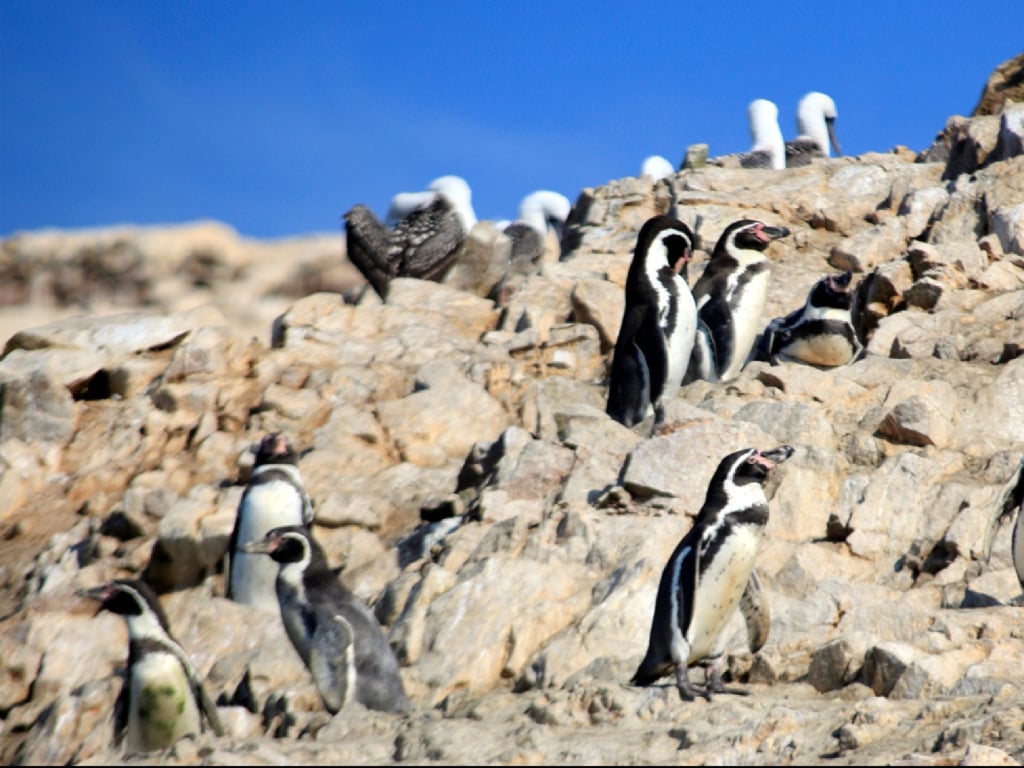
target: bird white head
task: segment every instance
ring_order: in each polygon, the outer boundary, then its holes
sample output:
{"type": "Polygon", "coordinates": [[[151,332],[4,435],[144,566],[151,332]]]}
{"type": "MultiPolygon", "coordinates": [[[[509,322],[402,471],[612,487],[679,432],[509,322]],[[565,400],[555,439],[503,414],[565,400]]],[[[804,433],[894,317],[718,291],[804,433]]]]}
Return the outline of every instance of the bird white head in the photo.
{"type": "Polygon", "coordinates": [[[785,169],[785,142],[778,121],[778,109],[775,103],[766,99],[760,98],[752,101],[748,107],[748,115],[752,144],[751,151],[765,151],[770,153],[772,161],[772,169],[785,169]]]}
{"type": "Polygon", "coordinates": [[[649,176],[655,181],[671,176],[676,172],[671,162],[664,157],[659,155],[650,155],[643,161],[640,174],[649,176]]]}
{"type": "Polygon", "coordinates": [[[568,198],[560,193],[549,190],[538,190],[524,197],[520,203],[518,218],[544,237],[549,227],[554,228],[560,235],[571,210],[571,204],[568,198]]]}
{"type": "Polygon", "coordinates": [[[385,223],[388,227],[393,227],[400,221],[414,211],[429,206],[439,193],[435,191],[422,191],[420,192],[401,192],[392,197],[385,223]]]}
{"type": "Polygon", "coordinates": [[[447,175],[434,179],[428,186],[428,190],[444,195],[453,205],[462,222],[464,230],[467,234],[477,222],[477,218],[471,202],[471,189],[467,182],[461,177],[452,175],[447,175]]]}
{"type": "Polygon", "coordinates": [[[834,122],[837,117],[837,111],[835,103],[832,98],[821,92],[813,91],[804,95],[798,104],[797,115],[797,129],[799,135],[811,137],[819,145],[826,156],[830,156],[830,144],[835,150],[837,155],[841,155],[841,150],[834,131],[834,122]]]}

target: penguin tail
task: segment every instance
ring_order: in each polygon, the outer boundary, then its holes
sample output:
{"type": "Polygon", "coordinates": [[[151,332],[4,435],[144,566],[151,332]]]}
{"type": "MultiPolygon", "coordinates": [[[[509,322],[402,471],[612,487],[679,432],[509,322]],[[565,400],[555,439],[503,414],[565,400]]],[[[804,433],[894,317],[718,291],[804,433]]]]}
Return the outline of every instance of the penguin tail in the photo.
{"type": "Polygon", "coordinates": [[[646,686],[651,685],[672,672],[674,664],[665,661],[657,662],[651,661],[649,657],[645,657],[637,669],[630,681],[631,685],[646,686]]]}

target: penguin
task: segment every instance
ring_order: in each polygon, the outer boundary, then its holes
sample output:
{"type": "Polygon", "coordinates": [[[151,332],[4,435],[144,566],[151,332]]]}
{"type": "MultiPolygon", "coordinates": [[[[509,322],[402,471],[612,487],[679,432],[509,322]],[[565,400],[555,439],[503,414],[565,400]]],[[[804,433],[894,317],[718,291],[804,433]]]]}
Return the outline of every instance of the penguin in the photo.
{"type": "Polygon", "coordinates": [[[274,528],[262,540],[248,542],[241,547],[244,552],[267,554],[279,567],[276,589],[282,619],[288,635],[310,672],[327,710],[334,715],[353,699],[371,709],[389,712],[405,712],[414,708],[405,692],[397,659],[375,616],[341,581],[328,565],[322,549],[306,526],[291,525],[274,528]]]}
{"type": "MultiPolygon", "coordinates": [[[[362,204],[355,205],[344,215],[347,256],[382,299],[386,299],[390,280],[396,277],[413,277],[425,280],[440,281],[455,262],[461,244],[477,220],[471,204],[471,191],[466,181],[456,176],[444,176],[431,182],[431,188],[416,204],[406,203],[411,209],[391,228],[380,221],[368,207],[362,204]]],[[[392,209],[397,210],[401,207],[393,198],[392,209]]]]}
{"type": "Polygon", "coordinates": [[[278,567],[265,557],[245,553],[241,548],[247,542],[261,540],[269,530],[280,526],[299,524],[310,526],[315,515],[299,471],[297,454],[283,434],[273,432],[263,436],[254,450],[255,457],[252,475],[239,503],[226,555],[226,595],[229,599],[275,613],[279,611],[275,585],[278,567]]]}
{"type": "Polygon", "coordinates": [[[665,214],[649,218],[640,230],[626,281],[624,311],[612,358],[606,413],[629,428],[655,413],[654,428],[663,420],[663,401],[675,394],[682,381],[693,344],[696,321],[696,308],[687,279],[687,264],[692,259],[693,234],[687,225],[670,215],[665,214]]]}
{"type": "Polygon", "coordinates": [[[837,111],[834,100],[824,93],[813,91],[803,95],[798,105],[796,121],[798,134],[796,138],[785,143],[785,167],[797,167],[809,165],[814,158],[830,158],[830,143],[837,156],[841,156],[841,148],[836,135],[835,126],[837,111]]]}
{"type": "Polygon", "coordinates": [[[864,350],[853,324],[851,314],[853,295],[851,289],[852,271],[824,276],[816,281],[809,292],[804,306],[781,318],[775,318],[768,324],[757,346],[755,358],[775,364],[784,360],[796,361],[824,368],[838,367],[859,359],[864,350]]]}
{"type": "Polygon", "coordinates": [[[761,317],[766,301],[771,264],[764,252],[773,241],[789,235],[790,231],[785,226],[770,226],[758,220],[742,219],[732,223],[723,231],[702,274],[693,286],[693,296],[697,306],[698,321],[693,350],[683,384],[700,379],[727,382],[736,378],[750,356],[761,322],[761,317]]]}
{"type": "Polygon", "coordinates": [[[691,528],[674,550],[661,574],[647,650],[631,681],[635,685],[648,686],[674,670],[679,697],[690,702],[698,695],[710,700],[711,694],[725,692],[718,666],[722,652],[723,632],[737,607],[744,611],[751,647],[760,649],[767,637],[768,612],[754,567],[769,511],[763,488],[771,470],[794,453],[792,446],[784,445],[765,452],[752,447],[734,452],[721,460],[710,482],[703,505],[691,528]],[[690,664],[705,665],[705,689],[696,689],[687,677],[690,664]]]}
{"type": "Polygon", "coordinates": [[[204,715],[215,735],[221,736],[224,732],[217,711],[188,655],[173,637],[167,617],[154,590],[142,580],[118,579],[94,588],[77,590],[76,595],[100,602],[101,608],[123,616],[127,624],[129,639],[128,659],[124,674],[124,684],[115,706],[115,741],[123,741],[127,753],[162,749],[170,746],[183,736],[202,734],[204,715]]]}

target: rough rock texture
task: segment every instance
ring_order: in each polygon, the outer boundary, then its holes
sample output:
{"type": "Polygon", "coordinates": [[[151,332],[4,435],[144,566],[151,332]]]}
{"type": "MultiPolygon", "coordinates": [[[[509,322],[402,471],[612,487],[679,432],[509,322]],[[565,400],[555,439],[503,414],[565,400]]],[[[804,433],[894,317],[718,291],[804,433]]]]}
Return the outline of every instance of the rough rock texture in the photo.
{"type": "Polygon", "coordinates": [[[622,287],[638,228],[673,202],[669,185],[628,177],[579,194],[562,259],[541,264],[498,304],[485,297],[494,281],[396,279],[385,304],[354,275],[335,242],[252,244],[221,227],[21,233],[1,244],[5,307],[54,317],[11,327],[0,366],[0,762],[21,764],[510,764],[1019,764],[1024,758],[1024,607],[1007,604],[1021,593],[1009,554],[1012,518],[999,515],[1024,451],[1024,155],[989,158],[999,136],[975,121],[963,119],[972,149],[941,157],[936,147],[831,159],[783,172],[692,166],[674,177],[678,213],[699,235],[694,279],[724,226],[748,215],[789,227],[794,236],[774,245],[766,323],[801,306],[811,285],[828,270],[854,269],[866,357],[840,369],[753,362],[728,386],[694,381],[666,403],[666,425],[628,430],[604,415],[608,364],[622,309],[622,287]],[[276,618],[223,598],[223,557],[241,492],[253,464],[249,446],[268,430],[282,430],[303,452],[299,466],[317,513],[314,531],[347,584],[375,609],[396,649],[415,713],[391,716],[352,706],[330,718],[276,618]],[[769,486],[771,518],[757,564],[773,616],[768,643],[751,656],[739,616],[729,628],[728,679],[751,693],[683,704],[670,680],[646,689],[627,685],[645,649],[660,570],[702,503],[707,482],[720,457],[742,446],[796,446],[769,486]],[[128,646],[123,622],[74,597],[74,590],[120,575],[142,576],[159,588],[172,625],[217,700],[228,734],[183,740],[165,752],[126,757],[113,747],[111,715],[128,646]],[[975,168],[945,178],[968,155],[975,168]]]}

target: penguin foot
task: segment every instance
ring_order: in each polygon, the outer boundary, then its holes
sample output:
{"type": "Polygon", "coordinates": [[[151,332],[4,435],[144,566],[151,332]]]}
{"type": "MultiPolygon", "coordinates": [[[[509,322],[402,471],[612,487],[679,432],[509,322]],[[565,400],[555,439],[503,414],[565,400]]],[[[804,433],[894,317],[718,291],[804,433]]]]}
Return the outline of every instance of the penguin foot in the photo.
{"type": "Polygon", "coordinates": [[[693,702],[698,695],[708,701],[712,698],[709,690],[703,690],[696,687],[689,681],[686,667],[677,666],[676,673],[676,684],[681,700],[688,702],[693,702]]]}

